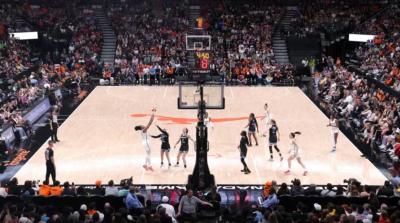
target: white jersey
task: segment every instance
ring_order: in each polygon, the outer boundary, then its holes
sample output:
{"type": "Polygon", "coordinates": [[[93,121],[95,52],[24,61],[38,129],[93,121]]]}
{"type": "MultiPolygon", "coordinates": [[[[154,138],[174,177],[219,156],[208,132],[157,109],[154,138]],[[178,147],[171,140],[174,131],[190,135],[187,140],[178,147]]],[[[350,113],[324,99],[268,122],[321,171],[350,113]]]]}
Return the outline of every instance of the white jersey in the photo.
{"type": "Polygon", "coordinates": [[[331,131],[332,135],[334,133],[339,133],[339,129],[337,125],[336,124],[336,119],[332,119],[334,120],[330,120],[331,131]]]}
{"type": "Polygon", "coordinates": [[[272,119],[272,114],[268,111],[266,111],[265,116],[265,122],[267,126],[269,125],[272,119]]]}
{"type": "Polygon", "coordinates": [[[290,147],[289,152],[290,156],[296,157],[294,158],[300,157],[300,150],[296,143],[296,141],[297,140],[293,139],[289,146],[290,147]]]}
{"type": "Polygon", "coordinates": [[[210,117],[208,117],[204,119],[204,125],[208,128],[212,128],[213,126],[212,121],[211,123],[210,117]]]}
{"type": "Polygon", "coordinates": [[[149,139],[147,131],[145,133],[142,129],[141,133],[142,139],[142,143],[145,147],[146,150],[150,148],[149,143],[149,139]]]}

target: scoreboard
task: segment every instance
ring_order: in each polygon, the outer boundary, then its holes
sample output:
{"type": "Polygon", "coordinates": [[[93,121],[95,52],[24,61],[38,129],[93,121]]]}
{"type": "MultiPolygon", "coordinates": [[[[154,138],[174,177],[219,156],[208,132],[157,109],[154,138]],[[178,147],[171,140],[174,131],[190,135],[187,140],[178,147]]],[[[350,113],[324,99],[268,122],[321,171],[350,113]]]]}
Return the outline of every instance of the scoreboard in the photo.
{"type": "Polygon", "coordinates": [[[195,54],[195,66],[192,70],[193,74],[205,74],[205,75],[210,73],[210,59],[211,54],[210,51],[196,51],[195,54]]]}

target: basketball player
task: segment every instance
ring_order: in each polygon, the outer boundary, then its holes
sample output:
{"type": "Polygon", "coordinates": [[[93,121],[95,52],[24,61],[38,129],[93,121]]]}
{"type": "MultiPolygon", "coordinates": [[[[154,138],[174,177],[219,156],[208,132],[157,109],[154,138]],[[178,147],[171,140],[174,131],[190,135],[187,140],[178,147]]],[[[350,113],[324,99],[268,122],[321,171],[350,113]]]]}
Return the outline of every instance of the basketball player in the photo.
{"type": "Polygon", "coordinates": [[[205,112],[204,120],[204,124],[206,127],[210,129],[210,128],[213,129],[213,124],[211,120],[211,118],[208,113],[209,112],[205,112]]]}
{"type": "Polygon", "coordinates": [[[146,152],[145,163],[143,166],[143,167],[146,171],[151,170],[149,171],[153,171],[153,169],[151,165],[151,150],[149,142],[147,130],[149,129],[154,119],[154,113],[156,112],[156,108],[153,108],[151,117],[147,125],[147,126],[140,125],[136,126],[135,127],[135,131],[140,131],[141,133],[142,139],[142,143],[146,152]]]}
{"type": "Polygon", "coordinates": [[[48,141],[48,146],[46,150],[45,151],[46,169],[46,175],[45,177],[47,182],[49,182],[49,178],[51,174],[51,177],[54,185],[56,181],[56,169],[54,159],[54,155],[53,146],[54,144],[52,140],[48,141]]]}
{"type": "Polygon", "coordinates": [[[186,156],[189,150],[189,141],[190,139],[193,143],[195,142],[188,133],[188,129],[187,128],[183,128],[183,131],[179,139],[174,146],[175,149],[180,142],[180,149],[178,153],[177,160],[175,167],[178,167],[179,165],[180,158],[182,155],[182,159],[184,164],[184,168],[188,167],[187,166],[186,160],[186,156]]]}
{"type": "Polygon", "coordinates": [[[240,158],[243,165],[243,170],[240,171],[245,173],[243,174],[247,174],[251,173],[251,172],[248,167],[245,161],[245,159],[247,155],[247,146],[249,145],[249,141],[247,136],[246,131],[242,131],[240,135],[241,135],[241,139],[238,148],[240,151],[240,158]]]}
{"type": "Polygon", "coordinates": [[[332,136],[333,144],[331,152],[335,152],[336,151],[337,137],[338,139],[339,129],[339,123],[336,117],[336,115],[332,114],[330,117],[330,121],[327,127],[331,127],[331,134],[332,136]]]}
{"type": "Polygon", "coordinates": [[[156,136],[150,136],[153,138],[160,138],[162,143],[161,146],[161,167],[164,163],[163,164],[164,159],[164,153],[168,161],[169,166],[171,166],[171,164],[169,154],[170,148],[169,139],[169,135],[166,129],[161,129],[157,124],[157,127],[161,133],[162,134],[160,134],[156,136]]]}
{"type": "Polygon", "coordinates": [[[284,172],[286,173],[284,174],[290,174],[291,165],[291,161],[295,159],[297,160],[297,161],[303,168],[304,169],[303,176],[305,176],[307,175],[307,171],[305,165],[302,163],[300,155],[300,151],[298,146],[296,142],[295,136],[301,134],[301,132],[293,132],[291,133],[290,133],[289,137],[291,140],[289,152],[288,163],[288,170],[284,172]]]}
{"type": "Polygon", "coordinates": [[[265,112],[265,116],[262,118],[260,119],[263,120],[265,119],[265,122],[266,124],[268,130],[269,128],[272,117],[272,114],[270,112],[268,108],[268,104],[266,103],[265,102],[264,108],[265,112]]]}
{"type": "Polygon", "coordinates": [[[249,142],[249,146],[252,146],[252,141],[251,137],[252,135],[255,140],[256,144],[257,147],[258,145],[258,141],[255,133],[257,130],[257,134],[259,132],[258,128],[258,124],[256,119],[254,113],[251,113],[249,117],[249,119],[248,123],[245,128],[249,127],[248,128],[248,134],[249,142]]]}
{"type": "MultiPolygon", "coordinates": [[[[279,141],[280,135],[279,130],[274,119],[271,119],[271,126],[269,129],[269,141],[270,161],[273,161],[273,151],[272,146],[277,151],[280,157],[280,161],[284,160],[283,159],[282,155],[278,147],[277,146],[277,142],[279,141]]],[[[266,134],[263,134],[263,137],[266,137],[266,134]]]]}

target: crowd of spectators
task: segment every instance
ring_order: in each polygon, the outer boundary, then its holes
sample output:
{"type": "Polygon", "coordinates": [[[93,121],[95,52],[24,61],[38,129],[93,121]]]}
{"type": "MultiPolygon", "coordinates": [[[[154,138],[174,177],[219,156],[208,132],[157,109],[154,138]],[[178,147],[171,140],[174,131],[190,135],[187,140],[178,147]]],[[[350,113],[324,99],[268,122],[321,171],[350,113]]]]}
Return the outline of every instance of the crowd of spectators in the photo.
{"type": "MultiPolygon", "coordinates": [[[[22,5],[0,4],[0,122],[1,130],[11,127],[18,142],[27,139],[32,135],[31,126],[23,117],[25,111],[43,97],[51,95],[52,90],[63,87],[78,94],[80,89],[80,84],[91,74],[102,72],[99,60],[99,56],[101,50],[102,34],[97,25],[93,10],[87,7],[76,5],[68,6],[71,10],[66,13],[65,8],[61,5],[49,6],[45,4],[39,6],[26,3],[22,5]],[[39,29],[39,33],[48,39],[61,44],[49,49],[38,49],[37,43],[24,40],[19,40],[8,34],[13,31],[27,31],[24,26],[39,29]],[[33,51],[46,52],[34,60],[33,51]],[[23,22],[22,15],[30,24],[23,22]],[[14,21],[22,21],[17,23],[14,21]]],[[[7,144],[6,154],[2,158],[6,158],[18,150],[19,143],[15,143],[15,151],[12,144],[7,144]]]]}
{"type": "Polygon", "coordinates": [[[221,1],[220,5],[209,12],[209,18],[207,30],[212,37],[213,62],[211,66],[222,76],[226,77],[229,81],[255,84],[260,83],[276,83],[293,80],[292,72],[293,68],[290,64],[282,65],[278,64],[274,57],[274,53],[272,47],[272,34],[284,12],[284,8],[261,3],[254,4],[250,3],[244,4],[236,2],[226,1],[221,1]]]}
{"type": "Polygon", "coordinates": [[[6,199],[1,201],[4,206],[0,215],[0,220],[5,223],[20,222],[112,222],[120,223],[129,222],[255,222],[273,223],[278,222],[348,222],[352,223],[363,222],[399,223],[400,211],[396,199],[389,200],[400,193],[388,180],[381,187],[370,187],[363,185],[355,179],[347,179],[344,186],[334,186],[328,183],[326,186],[302,185],[299,179],[293,179],[291,186],[283,182],[280,186],[274,181],[266,182],[260,194],[261,201],[255,200],[251,201],[246,199],[246,190],[242,190],[240,200],[233,204],[222,204],[221,195],[216,186],[206,191],[194,191],[189,188],[185,190],[171,189],[157,192],[160,198],[156,202],[152,190],[142,190],[137,186],[133,186],[131,179],[121,181],[121,185],[117,186],[111,181],[103,187],[99,180],[93,188],[71,185],[67,181],[61,187],[58,181],[50,186],[46,181],[40,185],[30,181],[25,182],[23,186],[18,186],[18,181],[14,178],[9,182],[0,186],[0,196],[6,199]],[[7,198],[13,198],[13,202],[7,204],[7,198]],[[61,199],[50,201],[54,197],[58,197],[61,199]],[[323,198],[329,200],[325,202],[317,198],[323,198]],[[303,198],[314,198],[308,201],[303,198]],[[49,198],[46,204],[45,197],[49,198]],[[290,199],[295,199],[295,203],[290,199]]]}
{"type": "Polygon", "coordinates": [[[367,18],[380,10],[380,5],[370,4],[362,4],[351,2],[346,2],[341,1],[337,2],[329,2],[308,4],[299,7],[295,12],[295,17],[291,20],[290,29],[287,31],[286,36],[295,36],[303,38],[312,35],[318,35],[323,32],[327,37],[331,36],[335,38],[335,34],[339,34],[353,29],[367,18]]]}
{"type": "MultiPolygon", "coordinates": [[[[168,79],[170,83],[178,76],[188,76],[187,68],[189,68],[188,54],[186,50],[185,36],[195,25],[189,23],[185,2],[170,1],[164,5],[162,13],[155,13],[147,3],[139,1],[134,8],[122,4],[114,5],[108,13],[108,15],[117,34],[117,45],[114,69],[110,66],[103,70],[105,78],[113,77],[115,79],[132,83],[143,83],[149,80],[153,83],[159,83],[164,79],[168,79]]],[[[291,64],[280,65],[275,61],[271,43],[271,37],[273,29],[283,12],[283,8],[247,4],[243,6],[229,1],[221,1],[216,8],[210,7],[205,14],[201,15],[203,27],[207,34],[212,37],[211,43],[212,56],[210,62],[210,68],[212,76],[218,76],[227,83],[252,84],[266,84],[293,80],[291,64]]]]}
{"type": "Polygon", "coordinates": [[[361,64],[360,68],[368,75],[380,81],[397,91],[400,91],[399,70],[400,48],[400,22],[400,8],[395,4],[388,9],[376,18],[367,22],[360,28],[359,33],[376,35],[374,40],[368,42],[357,49],[355,53],[361,64]]]}
{"type": "Polygon", "coordinates": [[[338,118],[342,122],[344,127],[351,131],[357,141],[366,146],[363,151],[366,156],[378,158],[385,165],[393,168],[394,177],[399,177],[400,137],[400,126],[399,103],[398,98],[384,91],[362,76],[358,75],[342,66],[340,60],[337,60],[335,65],[333,59],[326,59],[327,64],[322,72],[316,72],[314,75],[317,99],[324,110],[338,118]]]}

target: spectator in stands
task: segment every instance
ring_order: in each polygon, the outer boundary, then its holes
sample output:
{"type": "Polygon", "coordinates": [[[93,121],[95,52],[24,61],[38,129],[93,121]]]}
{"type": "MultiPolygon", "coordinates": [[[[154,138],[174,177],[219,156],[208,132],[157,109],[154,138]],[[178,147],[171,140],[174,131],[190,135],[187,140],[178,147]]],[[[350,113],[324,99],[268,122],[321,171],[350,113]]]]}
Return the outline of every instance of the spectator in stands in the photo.
{"type": "Polygon", "coordinates": [[[171,204],[167,203],[169,202],[169,198],[167,196],[163,196],[161,200],[162,203],[159,205],[158,205],[157,209],[158,211],[160,207],[161,209],[161,207],[165,209],[166,214],[172,218],[174,221],[176,218],[176,213],[174,208],[171,204]]]}
{"type": "Polygon", "coordinates": [[[61,195],[63,191],[62,187],[61,186],[59,181],[55,181],[53,186],[51,186],[50,191],[50,195],[55,196],[61,196],[61,195]]]}
{"type": "Polygon", "coordinates": [[[263,201],[261,205],[262,207],[267,209],[269,208],[273,209],[272,208],[276,207],[279,203],[278,196],[277,198],[276,192],[274,188],[271,188],[269,192],[269,196],[263,201]]]}
{"type": "Polygon", "coordinates": [[[135,214],[138,215],[142,213],[143,213],[144,205],[141,203],[136,194],[136,188],[132,186],[131,186],[127,195],[125,199],[125,204],[127,209],[131,211],[130,212],[135,214]]]}
{"type": "Polygon", "coordinates": [[[313,195],[319,195],[322,193],[316,189],[316,185],[314,184],[310,184],[308,188],[304,190],[304,195],[308,196],[313,195]]]}
{"type": "Polygon", "coordinates": [[[25,181],[23,191],[22,189],[21,196],[24,197],[31,197],[35,195],[35,192],[32,187],[32,182],[30,181],[25,181]]]}
{"type": "Polygon", "coordinates": [[[299,179],[296,179],[292,180],[292,187],[290,188],[290,192],[292,196],[301,195],[305,194],[304,193],[304,190],[302,186],[301,185],[301,181],[299,179]]]}
{"type": "Polygon", "coordinates": [[[117,188],[114,184],[114,182],[115,181],[111,180],[108,182],[108,186],[105,189],[105,195],[107,196],[111,195],[112,196],[118,196],[118,186],[117,188]]]}
{"type": "Polygon", "coordinates": [[[382,195],[387,196],[389,197],[394,195],[394,191],[393,187],[390,182],[390,181],[386,180],[388,181],[385,181],[383,186],[380,187],[377,191],[377,195],[380,196],[382,195]]]}
{"type": "Polygon", "coordinates": [[[63,186],[63,190],[61,195],[64,196],[75,196],[76,194],[74,188],[71,188],[69,182],[67,181],[65,182],[64,182],[63,186]]]}
{"type": "Polygon", "coordinates": [[[216,186],[212,186],[211,190],[206,196],[206,200],[214,206],[212,208],[217,214],[220,209],[221,196],[220,195],[217,190],[217,188],[216,186]]]}
{"type": "Polygon", "coordinates": [[[49,186],[49,182],[45,180],[39,188],[39,195],[42,196],[49,196],[51,192],[51,187],[49,186]]]}
{"type": "Polygon", "coordinates": [[[8,184],[8,194],[10,195],[14,195],[19,196],[21,193],[21,191],[19,187],[18,186],[18,182],[17,178],[12,178],[8,184]]]}
{"type": "Polygon", "coordinates": [[[8,195],[7,190],[7,189],[8,188],[4,187],[4,183],[0,181],[0,196],[2,197],[6,197],[8,195]]]}
{"type": "Polygon", "coordinates": [[[193,190],[191,189],[187,189],[187,194],[183,196],[182,197],[178,208],[178,212],[177,216],[183,221],[195,221],[197,218],[197,212],[198,204],[207,205],[211,207],[214,207],[211,203],[200,200],[200,199],[193,195],[193,190]]]}
{"type": "Polygon", "coordinates": [[[99,180],[98,179],[95,183],[95,187],[91,192],[91,194],[100,196],[104,196],[105,192],[105,190],[101,185],[101,181],[99,180]]]}
{"type": "Polygon", "coordinates": [[[333,189],[333,185],[330,183],[327,184],[325,189],[321,191],[321,196],[326,197],[332,197],[336,196],[336,192],[333,189]]]}
{"type": "Polygon", "coordinates": [[[291,192],[290,191],[286,183],[282,183],[280,187],[277,192],[278,197],[279,196],[284,195],[290,195],[291,192]]]}

